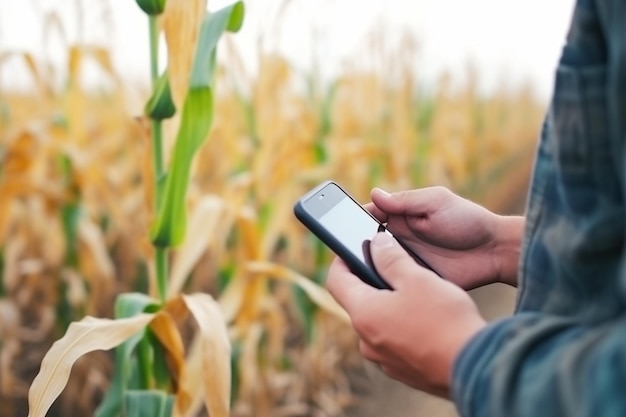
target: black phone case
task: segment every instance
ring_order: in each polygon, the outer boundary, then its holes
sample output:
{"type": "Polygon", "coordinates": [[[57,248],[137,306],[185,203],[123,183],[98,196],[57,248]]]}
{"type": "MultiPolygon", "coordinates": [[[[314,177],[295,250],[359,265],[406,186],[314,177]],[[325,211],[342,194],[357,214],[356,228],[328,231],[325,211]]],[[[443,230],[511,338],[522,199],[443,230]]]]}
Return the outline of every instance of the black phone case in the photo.
{"type": "MultiPolygon", "coordinates": [[[[365,265],[357,258],[334,236],[319,224],[318,220],[309,214],[303,206],[301,201],[306,199],[328,184],[330,182],[325,182],[308,193],[297,202],[294,206],[294,213],[297,218],[338,256],[346,263],[352,272],[369,285],[379,289],[392,289],[379,275],[373,268],[365,265]]],[[[354,201],[360,207],[362,206],[347,193],[345,194],[354,201]]],[[[369,215],[378,222],[368,211],[362,208],[369,215]]],[[[364,252],[369,254],[369,248],[364,252]]]]}

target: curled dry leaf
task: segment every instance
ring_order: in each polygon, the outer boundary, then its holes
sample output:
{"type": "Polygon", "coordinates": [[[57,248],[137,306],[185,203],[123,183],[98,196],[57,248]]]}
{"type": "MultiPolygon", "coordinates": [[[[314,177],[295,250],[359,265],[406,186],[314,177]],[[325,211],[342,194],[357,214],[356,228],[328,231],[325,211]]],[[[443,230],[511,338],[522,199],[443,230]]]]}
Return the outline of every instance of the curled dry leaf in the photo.
{"type": "Polygon", "coordinates": [[[185,369],[189,370],[182,374],[179,382],[178,391],[173,410],[172,417],[192,417],[197,416],[202,405],[203,391],[203,384],[202,363],[204,354],[203,350],[204,346],[201,340],[201,337],[197,335],[193,340],[185,361],[185,369]]]}
{"type": "Polygon", "coordinates": [[[80,357],[94,350],[108,350],[119,345],[149,325],[165,348],[173,362],[175,375],[178,380],[178,389],[176,403],[176,415],[187,416],[199,397],[204,396],[205,406],[212,417],[229,417],[231,377],[230,361],[231,349],[226,324],[217,302],[208,294],[198,293],[191,295],[182,295],[169,301],[161,312],[150,314],[141,314],[128,318],[115,320],[94,318],[89,315],[79,322],[72,323],[63,337],[54,344],[43,360],[40,371],[33,382],[29,392],[29,417],[43,417],[66,385],[73,365],[80,357]],[[183,342],[175,321],[182,319],[190,312],[200,328],[197,338],[197,346],[185,362],[183,342]]]}
{"type": "Polygon", "coordinates": [[[179,380],[184,378],[186,372],[185,361],[185,350],[182,338],[174,320],[172,316],[166,312],[162,311],[156,315],[150,324],[150,327],[160,342],[167,352],[171,360],[173,368],[173,378],[177,384],[179,380]]]}
{"type": "Polygon", "coordinates": [[[71,369],[76,360],[85,354],[97,350],[108,350],[120,344],[144,328],[153,318],[154,314],[141,314],[131,318],[116,320],[95,318],[87,316],[81,321],[72,323],[63,337],[55,342],[44,358],[39,372],[33,382],[29,391],[29,417],[44,417],[52,404],[64,388],[69,378],[71,369]]]}
{"type": "Polygon", "coordinates": [[[230,366],[231,348],[227,330],[222,313],[216,301],[209,294],[198,293],[191,295],[181,295],[190,313],[194,316],[200,330],[199,334],[202,354],[202,383],[204,390],[204,398],[206,409],[211,417],[228,417],[230,413],[231,365],[230,366]]]}

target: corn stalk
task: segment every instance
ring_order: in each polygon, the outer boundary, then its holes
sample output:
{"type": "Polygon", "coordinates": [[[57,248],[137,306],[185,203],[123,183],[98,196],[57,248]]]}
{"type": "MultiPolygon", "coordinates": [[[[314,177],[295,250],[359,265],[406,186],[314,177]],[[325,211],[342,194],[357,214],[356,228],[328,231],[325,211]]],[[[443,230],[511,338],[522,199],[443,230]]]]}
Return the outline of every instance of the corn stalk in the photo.
{"type": "MultiPolygon", "coordinates": [[[[151,234],[155,247],[155,266],[158,301],[144,294],[129,293],[118,296],[114,320],[89,317],[71,324],[63,338],[56,342],[43,360],[41,368],[29,391],[29,417],[44,416],[67,382],[71,367],[80,356],[97,349],[107,350],[117,346],[115,375],[104,401],[96,412],[96,416],[152,416],[187,415],[197,403],[196,399],[203,394],[207,411],[214,417],[228,417],[230,406],[230,344],[222,311],[210,295],[177,295],[168,300],[168,250],[184,241],[186,226],[185,200],[193,157],[207,137],[213,118],[213,103],[217,42],[224,31],[237,32],[242,25],[244,9],[242,1],[212,13],[205,13],[200,22],[187,90],[183,100],[180,125],[167,172],[164,167],[162,120],[174,116],[176,109],[171,95],[169,74],[158,75],[158,32],[157,17],[166,11],[165,0],[138,0],[138,4],[148,16],[150,35],[150,64],[153,93],[145,108],[152,125],[153,185],[155,219],[151,234]],[[188,315],[193,316],[198,327],[196,337],[203,376],[199,384],[189,384],[184,343],[177,324],[188,315]],[[204,394],[195,387],[203,387],[204,394]]],[[[179,12],[183,6],[181,2],[171,0],[170,14],[179,12]]],[[[181,29],[188,22],[178,20],[181,29]]]]}

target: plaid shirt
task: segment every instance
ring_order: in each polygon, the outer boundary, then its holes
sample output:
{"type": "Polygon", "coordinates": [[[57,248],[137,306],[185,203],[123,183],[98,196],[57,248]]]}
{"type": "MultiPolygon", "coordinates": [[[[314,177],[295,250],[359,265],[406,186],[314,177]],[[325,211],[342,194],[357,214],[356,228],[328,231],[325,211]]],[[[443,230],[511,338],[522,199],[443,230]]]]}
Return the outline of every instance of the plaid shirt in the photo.
{"type": "Polygon", "coordinates": [[[527,222],[519,273],[519,295],[516,313],[511,317],[494,322],[472,339],[455,363],[452,394],[461,415],[476,417],[626,416],[626,153],[626,0],[579,0],[555,78],[554,93],[543,128],[537,154],[527,210],[527,222]]]}

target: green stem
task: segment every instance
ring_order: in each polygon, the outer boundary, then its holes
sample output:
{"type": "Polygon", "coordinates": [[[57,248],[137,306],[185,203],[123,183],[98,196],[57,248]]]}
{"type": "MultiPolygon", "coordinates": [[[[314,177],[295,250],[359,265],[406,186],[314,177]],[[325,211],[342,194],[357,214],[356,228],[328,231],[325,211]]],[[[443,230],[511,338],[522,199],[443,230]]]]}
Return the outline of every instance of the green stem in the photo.
{"type": "Polygon", "coordinates": [[[168,248],[163,248],[157,247],[155,255],[157,283],[157,287],[161,303],[165,303],[167,295],[167,271],[168,261],[167,254],[168,248]]]}
{"type": "MultiPolygon", "coordinates": [[[[164,174],[163,141],[162,126],[160,120],[152,120],[152,133],[153,165],[155,182],[154,186],[155,192],[154,194],[155,198],[154,204],[155,210],[158,210],[161,194],[159,183],[164,174]]],[[[167,284],[168,256],[167,249],[156,247],[155,260],[157,287],[159,298],[162,303],[166,302],[167,292],[167,284]]],[[[158,69],[158,38],[159,34],[156,16],[149,16],[150,52],[150,70],[153,90],[159,76],[158,69]]]]}
{"type": "Polygon", "coordinates": [[[153,88],[155,82],[158,77],[158,34],[159,36],[157,20],[156,16],[148,16],[149,20],[150,52],[150,65],[152,84],[153,88]]]}
{"type": "Polygon", "coordinates": [[[160,120],[152,120],[152,134],[153,156],[153,165],[155,173],[155,184],[156,190],[154,203],[158,204],[160,193],[159,189],[157,186],[159,182],[164,174],[163,147],[163,141],[162,124],[160,120]]]}
{"type": "Polygon", "coordinates": [[[154,379],[151,346],[148,337],[147,330],[146,330],[137,347],[137,354],[139,374],[139,379],[140,389],[145,390],[152,388],[152,382],[154,379]]]}

